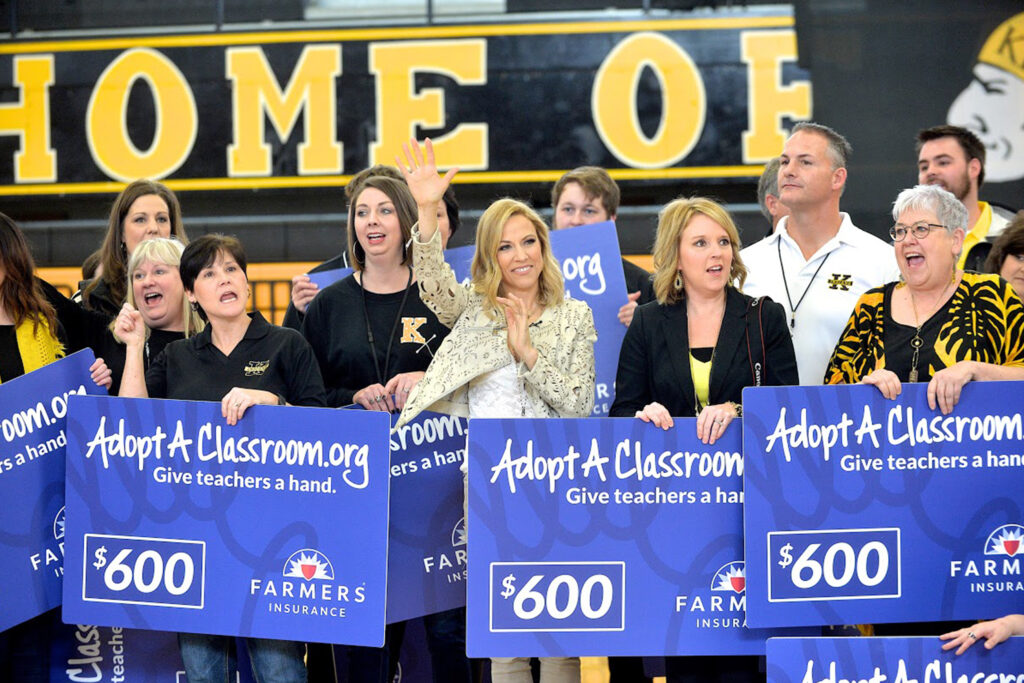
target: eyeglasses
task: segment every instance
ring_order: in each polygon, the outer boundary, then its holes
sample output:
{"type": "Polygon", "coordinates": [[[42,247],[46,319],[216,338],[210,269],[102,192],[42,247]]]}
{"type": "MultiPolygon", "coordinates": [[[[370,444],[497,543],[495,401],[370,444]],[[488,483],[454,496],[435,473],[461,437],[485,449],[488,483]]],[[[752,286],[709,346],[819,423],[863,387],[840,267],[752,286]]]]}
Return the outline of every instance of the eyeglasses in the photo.
{"type": "Polygon", "coordinates": [[[903,241],[910,231],[918,239],[923,239],[929,235],[932,230],[941,229],[946,229],[946,225],[932,224],[925,222],[919,222],[910,226],[906,226],[898,223],[889,229],[889,235],[894,242],[903,241]]]}

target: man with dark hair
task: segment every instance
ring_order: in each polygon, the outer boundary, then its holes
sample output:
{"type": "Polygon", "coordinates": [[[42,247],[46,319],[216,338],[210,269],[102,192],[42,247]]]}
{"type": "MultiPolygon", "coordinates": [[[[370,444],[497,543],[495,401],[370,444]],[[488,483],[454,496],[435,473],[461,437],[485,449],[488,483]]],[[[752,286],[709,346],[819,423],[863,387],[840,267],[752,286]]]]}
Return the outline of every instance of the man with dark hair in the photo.
{"type": "Polygon", "coordinates": [[[847,179],[847,159],[853,151],[844,137],[829,127],[813,123],[800,123],[795,126],[782,151],[778,178],[779,198],[791,212],[778,222],[775,233],[740,252],[749,273],[743,291],[750,296],[769,296],[784,307],[789,317],[801,384],[822,384],[831,353],[860,295],[871,288],[899,278],[892,246],[856,227],[848,214],[839,212],[839,204],[847,179]]]}
{"type": "Polygon", "coordinates": [[[758,203],[762,213],[771,226],[767,235],[773,234],[780,219],[790,213],[788,208],[779,200],[778,177],[780,162],[779,157],[774,157],[766,163],[765,168],[759,180],[757,190],[758,203]]]}
{"type": "Polygon", "coordinates": [[[956,196],[965,206],[968,212],[969,230],[956,267],[981,272],[992,243],[1003,231],[1012,215],[1004,210],[979,200],[979,191],[984,182],[986,150],[982,142],[973,132],[961,127],[949,125],[943,125],[921,130],[917,136],[916,148],[918,155],[918,184],[939,185],[956,196]]]}
{"type": "MultiPolygon", "coordinates": [[[[620,189],[604,168],[584,165],[565,173],[555,184],[552,190],[552,206],[554,210],[552,228],[556,230],[583,225],[615,220],[620,200],[620,189]]],[[[619,310],[618,318],[626,327],[630,324],[636,306],[655,300],[649,272],[623,258],[622,265],[629,299],[619,310]]]]}

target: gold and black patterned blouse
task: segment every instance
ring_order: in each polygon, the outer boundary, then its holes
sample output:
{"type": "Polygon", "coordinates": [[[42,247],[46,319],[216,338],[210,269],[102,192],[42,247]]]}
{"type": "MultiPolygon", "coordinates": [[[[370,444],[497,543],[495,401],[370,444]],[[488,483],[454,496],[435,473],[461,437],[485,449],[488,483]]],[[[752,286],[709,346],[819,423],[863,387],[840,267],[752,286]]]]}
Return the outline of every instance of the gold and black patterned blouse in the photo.
{"type": "MultiPolygon", "coordinates": [[[[966,272],[950,300],[940,313],[944,318],[934,338],[934,345],[922,359],[927,359],[926,368],[922,368],[921,379],[927,379],[939,370],[965,360],[970,360],[1000,365],[1024,367],[1024,305],[1007,282],[995,275],[966,272]]],[[[876,369],[891,367],[885,359],[886,325],[897,325],[890,315],[888,304],[898,283],[890,283],[866,292],[859,300],[833,352],[824,379],[827,384],[856,383],[876,369]]]]}

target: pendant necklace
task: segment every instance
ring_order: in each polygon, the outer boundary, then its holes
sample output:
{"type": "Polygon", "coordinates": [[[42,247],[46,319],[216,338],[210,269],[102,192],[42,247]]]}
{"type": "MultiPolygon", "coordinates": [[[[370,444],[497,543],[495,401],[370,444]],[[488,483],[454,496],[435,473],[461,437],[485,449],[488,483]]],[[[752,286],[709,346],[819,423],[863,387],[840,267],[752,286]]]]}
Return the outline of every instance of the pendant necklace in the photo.
{"type": "MultiPolygon", "coordinates": [[[[913,350],[912,354],[911,369],[908,376],[909,383],[916,383],[919,377],[917,368],[919,360],[919,353],[924,344],[924,340],[920,336],[923,325],[927,322],[928,318],[922,323],[919,319],[914,294],[908,286],[908,295],[910,296],[916,329],[914,335],[910,341],[910,345],[913,350]]],[[[948,283],[940,295],[937,301],[941,302],[945,300],[945,295],[949,288],[948,283]]],[[[955,272],[954,277],[951,283],[955,281],[955,272]]]]}

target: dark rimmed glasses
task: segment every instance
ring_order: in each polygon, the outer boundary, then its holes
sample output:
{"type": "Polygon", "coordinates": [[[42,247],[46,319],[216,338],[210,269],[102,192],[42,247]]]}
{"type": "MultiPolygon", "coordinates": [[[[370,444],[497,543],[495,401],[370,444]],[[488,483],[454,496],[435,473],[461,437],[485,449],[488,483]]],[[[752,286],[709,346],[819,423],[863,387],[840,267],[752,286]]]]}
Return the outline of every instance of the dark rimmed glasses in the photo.
{"type": "Polygon", "coordinates": [[[915,238],[920,239],[926,238],[932,230],[942,229],[946,229],[946,226],[938,224],[933,224],[925,222],[919,222],[909,226],[897,223],[889,229],[889,235],[894,242],[903,241],[909,232],[913,234],[915,238]]]}

